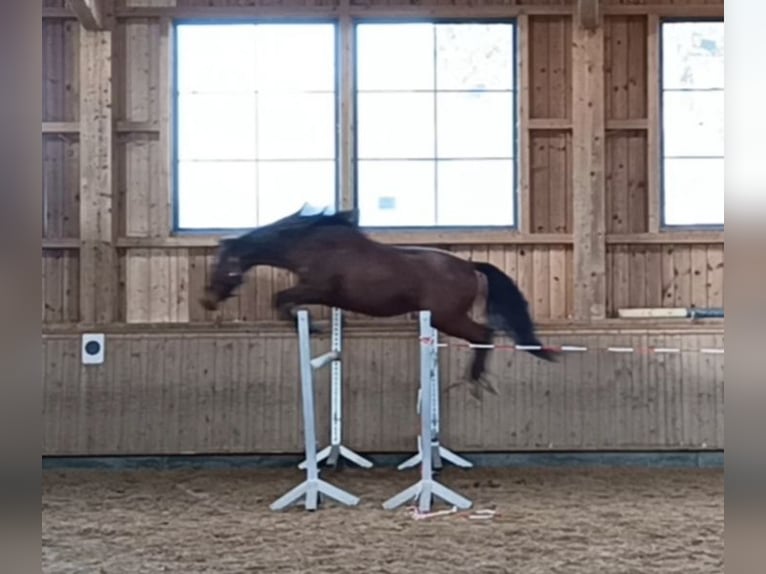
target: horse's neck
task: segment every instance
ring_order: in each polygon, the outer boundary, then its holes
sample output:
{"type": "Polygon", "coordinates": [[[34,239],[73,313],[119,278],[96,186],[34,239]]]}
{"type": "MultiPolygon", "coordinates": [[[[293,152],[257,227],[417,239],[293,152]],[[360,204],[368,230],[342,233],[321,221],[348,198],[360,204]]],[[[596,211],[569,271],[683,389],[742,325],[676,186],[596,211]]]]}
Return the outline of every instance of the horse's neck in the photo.
{"type": "Polygon", "coordinates": [[[318,227],[307,231],[303,235],[282,239],[277,243],[270,242],[256,243],[242,257],[244,271],[256,266],[268,266],[280,268],[296,273],[300,269],[312,264],[319,258],[328,256],[336,246],[344,245],[355,242],[367,242],[372,241],[351,226],[336,226],[318,227]]]}
{"type": "Polygon", "coordinates": [[[266,249],[259,249],[253,253],[244,255],[242,259],[243,265],[243,272],[247,272],[254,267],[261,266],[268,266],[293,271],[294,264],[289,256],[289,251],[280,249],[266,249]]]}

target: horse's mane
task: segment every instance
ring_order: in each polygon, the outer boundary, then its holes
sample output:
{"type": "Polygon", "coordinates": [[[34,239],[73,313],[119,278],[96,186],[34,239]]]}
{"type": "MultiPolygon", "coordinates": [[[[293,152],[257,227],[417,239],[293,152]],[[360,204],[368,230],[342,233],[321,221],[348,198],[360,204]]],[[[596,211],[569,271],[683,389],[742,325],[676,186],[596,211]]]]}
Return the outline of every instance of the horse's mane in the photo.
{"type": "Polygon", "coordinates": [[[358,210],[350,210],[348,211],[343,211],[331,214],[326,214],[322,213],[308,216],[301,216],[294,222],[298,226],[304,225],[307,227],[322,227],[326,226],[331,227],[338,226],[358,228],[358,210]]]}
{"type": "Polygon", "coordinates": [[[335,213],[328,214],[323,211],[315,214],[307,215],[302,214],[301,211],[294,213],[274,222],[266,227],[281,231],[286,230],[295,231],[320,227],[334,227],[338,226],[355,228],[358,227],[358,209],[344,211],[339,211],[335,213]]]}
{"type": "Polygon", "coordinates": [[[305,207],[300,210],[266,225],[250,230],[235,238],[227,238],[221,242],[231,245],[258,242],[273,237],[273,233],[285,232],[294,233],[308,232],[313,229],[325,227],[344,227],[354,229],[358,229],[359,218],[357,209],[336,212],[328,214],[323,211],[318,213],[305,215],[301,213],[305,207]]]}

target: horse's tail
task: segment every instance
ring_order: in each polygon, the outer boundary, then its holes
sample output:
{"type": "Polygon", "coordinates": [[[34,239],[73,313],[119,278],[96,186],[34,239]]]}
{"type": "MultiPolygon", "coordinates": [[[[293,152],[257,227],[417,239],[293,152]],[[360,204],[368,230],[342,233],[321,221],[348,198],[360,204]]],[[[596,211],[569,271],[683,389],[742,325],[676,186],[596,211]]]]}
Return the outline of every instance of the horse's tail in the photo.
{"type": "MultiPolygon", "coordinates": [[[[486,276],[488,285],[487,306],[488,321],[491,328],[506,333],[519,345],[542,346],[536,335],[534,326],[526,298],[511,278],[494,265],[483,262],[474,262],[474,268],[486,276]]],[[[543,348],[539,350],[528,350],[530,354],[547,361],[555,361],[555,353],[543,348]]]]}

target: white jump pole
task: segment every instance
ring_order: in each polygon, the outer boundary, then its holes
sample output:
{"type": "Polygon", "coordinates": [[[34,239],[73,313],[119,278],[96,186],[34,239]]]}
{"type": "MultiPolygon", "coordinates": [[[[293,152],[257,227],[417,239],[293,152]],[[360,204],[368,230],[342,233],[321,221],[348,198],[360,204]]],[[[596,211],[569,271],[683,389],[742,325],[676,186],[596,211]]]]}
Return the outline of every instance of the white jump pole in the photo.
{"type": "MultiPolygon", "coordinates": [[[[464,511],[472,506],[472,502],[433,479],[432,454],[432,448],[421,448],[421,480],[383,503],[383,508],[389,510],[394,509],[411,500],[418,499],[418,507],[421,512],[430,512],[433,497],[439,498],[444,502],[464,511]]],[[[421,405],[432,405],[432,377],[435,365],[434,355],[437,351],[436,331],[431,325],[431,314],[427,311],[420,311],[420,345],[421,355],[420,359],[421,405]]],[[[431,429],[431,418],[429,409],[421,408],[421,444],[428,445],[432,444],[431,429]]]]}
{"type": "MultiPolygon", "coordinates": [[[[342,345],[342,317],[340,308],[332,308],[331,353],[335,357],[331,359],[331,431],[330,444],[317,454],[317,461],[320,462],[326,459],[328,466],[336,466],[340,457],[364,468],[371,468],[373,463],[342,444],[342,363],[341,359],[342,345]]],[[[305,460],[299,464],[299,468],[303,469],[307,466],[305,460]]]]}
{"type": "Polygon", "coordinates": [[[305,481],[295,487],[271,504],[271,510],[282,510],[304,499],[305,509],[316,510],[320,496],[324,495],[342,504],[353,506],[359,503],[359,498],[319,478],[317,462],[313,375],[313,369],[319,369],[340,356],[336,350],[311,359],[308,311],[300,310],[298,316],[299,350],[302,403],[304,426],[304,435],[307,477],[305,481]]]}
{"type": "MultiPolygon", "coordinates": [[[[433,330],[435,345],[432,355],[432,363],[430,372],[431,402],[430,400],[431,453],[432,464],[434,469],[442,469],[442,458],[458,467],[467,468],[472,468],[474,464],[440,444],[440,410],[439,397],[440,389],[439,376],[438,331],[433,330]]],[[[401,470],[415,466],[422,461],[423,438],[419,434],[418,439],[418,452],[408,459],[399,464],[397,468],[401,470]]],[[[418,392],[417,411],[420,415],[425,403],[422,394],[422,390],[418,392]]]]}

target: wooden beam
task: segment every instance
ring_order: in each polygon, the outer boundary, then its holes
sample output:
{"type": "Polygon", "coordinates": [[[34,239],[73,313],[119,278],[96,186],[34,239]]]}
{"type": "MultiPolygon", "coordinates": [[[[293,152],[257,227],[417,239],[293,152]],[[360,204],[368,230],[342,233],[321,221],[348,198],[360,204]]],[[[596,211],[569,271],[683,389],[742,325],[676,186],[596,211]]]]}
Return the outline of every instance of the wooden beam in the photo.
{"type": "Polygon", "coordinates": [[[519,80],[520,105],[519,110],[520,118],[519,122],[520,128],[519,133],[520,174],[519,178],[520,190],[519,213],[517,217],[517,227],[523,233],[529,233],[532,229],[531,190],[531,130],[533,129],[531,115],[530,72],[530,29],[529,18],[526,14],[518,17],[519,80]]]}
{"type": "Polygon", "coordinates": [[[610,245],[673,245],[688,244],[693,245],[720,244],[724,243],[724,231],[664,231],[666,232],[630,234],[611,234],[606,237],[606,243],[610,245]]]}
{"type": "Polygon", "coordinates": [[[150,232],[155,235],[166,237],[171,233],[173,225],[173,186],[174,168],[173,161],[174,137],[175,133],[173,112],[174,84],[173,86],[174,64],[173,36],[174,28],[172,20],[168,18],[163,18],[160,23],[159,61],[159,124],[160,128],[159,137],[159,179],[157,183],[162,191],[162,198],[155,198],[154,215],[151,221],[150,232]]]}
{"type": "Polygon", "coordinates": [[[642,118],[635,118],[633,119],[619,119],[607,120],[606,127],[607,130],[616,131],[640,131],[648,129],[648,123],[646,119],[642,118]]]}
{"type": "MultiPolygon", "coordinates": [[[[340,51],[339,64],[341,71],[341,76],[339,89],[341,94],[340,105],[341,120],[338,127],[340,174],[338,205],[342,209],[353,209],[356,203],[355,194],[354,168],[355,130],[355,99],[354,95],[355,77],[354,54],[355,50],[354,43],[355,35],[353,19],[346,15],[339,18],[340,38],[340,51]]],[[[341,7],[343,13],[348,11],[349,0],[341,0],[341,7]]]]}
{"type": "Polygon", "coordinates": [[[68,7],[61,8],[47,7],[42,7],[42,20],[56,20],[63,19],[68,20],[77,19],[77,15],[68,7]]]}
{"type": "Polygon", "coordinates": [[[80,240],[75,238],[68,238],[50,239],[44,238],[41,245],[43,250],[79,250],[80,246],[80,240]]]}
{"type": "Polygon", "coordinates": [[[42,122],[42,134],[77,134],[80,130],[80,126],[79,122],[42,122]]]}
{"type": "MultiPolygon", "coordinates": [[[[78,336],[94,327],[107,334],[125,336],[140,340],[177,335],[186,338],[200,338],[241,336],[251,340],[279,336],[293,340],[295,336],[294,326],[287,322],[270,320],[222,323],[218,322],[160,323],[117,323],[101,326],[66,323],[47,323],[43,325],[42,334],[43,338],[78,336]]],[[[704,319],[681,321],[675,318],[634,319],[628,318],[616,318],[584,323],[568,320],[538,320],[536,324],[539,335],[572,335],[576,336],[599,335],[610,337],[617,335],[638,335],[649,334],[653,336],[674,335],[724,335],[724,325],[722,319],[704,319]]],[[[399,338],[416,333],[417,323],[416,319],[388,320],[383,321],[373,318],[347,319],[343,337],[353,338],[372,334],[381,338],[399,338]]],[[[311,321],[318,326],[329,326],[329,319],[311,321]]]]}
{"type": "Polygon", "coordinates": [[[603,6],[602,12],[606,15],[654,15],[662,17],[670,17],[687,18],[691,17],[700,18],[724,18],[724,3],[714,4],[705,4],[700,0],[698,4],[680,3],[631,4],[616,4],[610,3],[603,6]]]}
{"type": "Polygon", "coordinates": [[[591,31],[596,29],[600,22],[600,15],[601,9],[600,4],[600,0],[577,0],[577,23],[584,28],[591,31]]]}
{"type": "Polygon", "coordinates": [[[117,260],[113,242],[113,230],[112,211],[113,204],[112,59],[112,33],[108,31],[91,31],[83,30],[80,35],[80,114],[81,120],[80,145],[80,305],[82,322],[93,324],[106,324],[117,319],[116,307],[117,293],[117,260]]]}
{"type": "Polygon", "coordinates": [[[528,121],[529,129],[536,131],[567,131],[572,129],[572,121],[568,119],[550,118],[530,118],[528,121]]]}
{"type": "MultiPolygon", "coordinates": [[[[412,232],[392,230],[367,233],[371,238],[384,244],[407,245],[571,245],[573,241],[569,234],[522,234],[509,232],[475,231],[454,231],[442,232],[436,231],[412,232]]],[[[159,249],[216,247],[224,234],[219,235],[193,235],[173,236],[165,238],[139,237],[123,237],[116,240],[115,246],[122,249],[159,249]]]]}
{"type": "Polygon", "coordinates": [[[342,6],[307,4],[303,6],[269,6],[261,4],[206,6],[137,6],[119,7],[115,9],[115,17],[119,19],[138,19],[166,17],[176,19],[198,19],[221,18],[232,20],[260,18],[280,20],[286,18],[315,17],[338,17],[349,16],[362,19],[395,18],[469,18],[473,17],[500,18],[516,17],[524,14],[537,15],[572,15],[574,11],[573,7],[568,5],[517,5],[452,6],[448,5],[432,6],[376,6],[352,5],[342,6]]]}
{"type": "MultiPolygon", "coordinates": [[[[528,120],[529,129],[535,131],[568,131],[572,129],[572,121],[565,119],[554,119],[533,118],[528,120]]],[[[632,119],[623,119],[607,120],[606,129],[613,131],[642,131],[648,129],[648,123],[646,119],[642,118],[636,118],[632,119]]]]}
{"type": "Polygon", "coordinates": [[[658,233],[660,229],[661,213],[661,180],[660,176],[661,166],[661,136],[662,130],[660,108],[660,75],[661,71],[660,58],[660,21],[658,16],[652,14],[647,17],[647,128],[647,219],[648,231],[652,233],[658,233]]]}
{"type": "Polygon", "coordinates": [[[135,121],[123,121],[121,120],[116,122],[116,132],[123,134],[140,133],[155,134],[159,135],[161,131],[161,123],[154,121],[139,122],[135,121]]]}
{"type": "Polygon", "coordinates": [[[90,31],[99,31],[104,30],[107,26],[107,17],[104,2],[106,0],[67,0],[67,5],[76,16],[85,30],[90,31]]]}
{"type": "Polygon", "coordinates": [[[573,139],[573,218],[574,318],[578,320],[598,320],[606,317],[606,241],[605,206],[605,116],[604,93],[604,34],[603,25],[590,30],[576,24],[573,30],[573,94],[574,98],[573,139]]]}
{"type": "MultiPolygon", "coordinates": [[[[574,14],[578,8],[571,5],[516,4],[501,6],[486,5],[482,6],[375,6],[353,5],[346,8],[337,8],[333,6],[312,5],[291,7],[255,5],[244,6],[127,6],[114,8],[114,16],[119,19],[171,18],[186,19],[200,19],[217,18],[250,20],[255,17],[267,19],[282,19],[288,17],[309,17],[318,15],[336,17],[349,15],[355,18],[380,18],[437,17],[454,18],[473,17],[504,18],[525,15],[538,15],[549,16],[574,14]]],[[[701,4],[606,4],[600,10],[600,14],[615,15],[641,15],[652,14],[671,17],[724,17],[724,4],[701,4]]],[[[43,18],[57,18],[74,17],[67,10],[44,8],[43,18]]]]}

